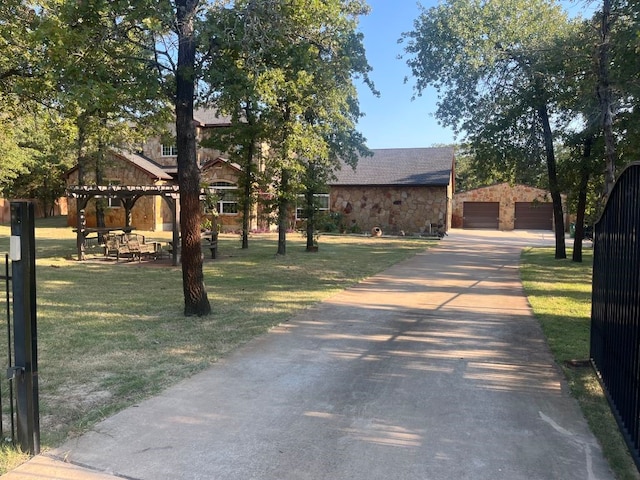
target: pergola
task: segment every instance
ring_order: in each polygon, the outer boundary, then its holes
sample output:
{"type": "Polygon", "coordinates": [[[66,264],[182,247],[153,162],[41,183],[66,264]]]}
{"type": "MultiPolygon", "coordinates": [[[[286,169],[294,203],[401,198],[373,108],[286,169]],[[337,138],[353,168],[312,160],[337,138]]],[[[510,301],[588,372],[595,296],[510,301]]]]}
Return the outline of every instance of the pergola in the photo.
{"type": "Polygon", "coordinates": [[[76,199],[77,215],[77,237],[78,259],[84,260],[86,233],[86,227],[83,212],[91,198],[108,197],[120,199],[125,210],[125,227],[131,227],[132,218],[131,211],[137,200],[144,196],[161,196],[167,203],[172,214],[172,231],[173,235],[172,262],[174,266],[178,264],[179,236],[177,210],[177,201],[179,197],[179,185],[133,186],[110,185],[106,186],[94,185],[84,186],[68,186],[67,191],[67,196],[76,199]]]}

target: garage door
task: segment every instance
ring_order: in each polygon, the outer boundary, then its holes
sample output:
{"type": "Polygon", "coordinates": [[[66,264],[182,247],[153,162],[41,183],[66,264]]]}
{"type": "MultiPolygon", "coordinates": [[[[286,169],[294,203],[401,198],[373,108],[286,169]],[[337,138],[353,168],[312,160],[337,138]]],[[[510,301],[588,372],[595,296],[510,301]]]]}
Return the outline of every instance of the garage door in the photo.
{"type": "Polygon", "coordinates": [[[515,202],[515,229],[528,229],[553,230],[553,203],[527,202],[515,202]]]}
{"type": "Polygon", "coordinates": [[[463,207],[463,228],[492,229],[498,229],[499,225],[499,202],[464,202],[463,207]]]}

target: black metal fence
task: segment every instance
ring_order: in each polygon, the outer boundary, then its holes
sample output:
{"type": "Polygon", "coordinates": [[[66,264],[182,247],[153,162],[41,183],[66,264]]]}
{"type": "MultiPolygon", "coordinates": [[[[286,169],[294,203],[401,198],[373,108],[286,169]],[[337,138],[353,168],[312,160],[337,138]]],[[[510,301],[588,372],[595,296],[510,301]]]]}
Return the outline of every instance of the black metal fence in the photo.
{"type": "Polygon", "coordinates": [[[603,214],[595,226],[590,356],[636,464],[640,467],[639,443],[640,439],[640,162],[629,166],[620,176],[609,198],[603,214]]]}
{"type": "Polygon", "coordinates": [[[12,304],[10,267],[8,254],[5,254],[0,277],[4,286],[4,291],[3,300],[5,304],[5,323],[0,333],[0,337],[6,337],[3,339],[6,346],[7,376],[0,377],[4,381],[0,381],[0,437],[3,442],[8,442],[15,443],[16,439],[16,424],[15,401],[13,385],[13,375],[9,373],[13,371],[12,330],[11,316],[12,312],[11,306],[12,304]]]}

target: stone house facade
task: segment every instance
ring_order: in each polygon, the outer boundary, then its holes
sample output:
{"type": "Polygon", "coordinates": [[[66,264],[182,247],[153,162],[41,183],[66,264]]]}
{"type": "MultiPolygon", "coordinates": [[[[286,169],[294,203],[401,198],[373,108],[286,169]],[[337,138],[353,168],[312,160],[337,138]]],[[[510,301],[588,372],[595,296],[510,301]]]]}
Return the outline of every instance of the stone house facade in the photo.
{"type": "MultiPolygon", "coordinates": [[[[166,185],[172,182],[172,176],[144,157],[129,152],[112,150],[105,155],[102,185],[111,185],[154,186],[166,185]]],[[[132,225],[138,229],[147,230],[161,230],[164,223],[171,224],[171,213],[160,197],[141,197],[132,211],[132,225]]],[[[96,205],[97,201],[102,201],[105,218],[105,224],[111,226],[125,226],[125,217],[124,210],[118,200],[106,196],[99,198],[94,198],[90,201],[85,210],[86,226],[91,227],[96,227],[96,205]]],[[[68,225],[77,226],[77,210],[75,198],[68,198],[68,225]]],[[[67,185],[79,185],[79,168],[76,166],[67,173],[67,185]]],[[[84,172],[83,183],[87,185],[96,185],[95,172],[84,172]]]]}
{"type": "MultiPolygon", "coordinates": [[[[101,182],[97,182],[93,172],[85,172],[83,180],[84,185],[97,185],[147,186],[152,187],[171,185],[177,185],[177,150],[171,140],[156,137],[146,140],[139,152],[135,152],[113,149],[107,153],[104,163],[101,182]]],[[[237,191],[240,167],[225,159],[221,153],[215,149],[199,146],[197,154],[203,184],[215,190],[219,199],[218,205],[220,213],[216,218],[216,222],[223,231],[235,231],[241,228],[242,218],[237,206],[237,191]]],[[[131,225],[140,230],[172,230],[173,214],[168,204],[159,196],[145,196],[136,200],[135,205],[131,210],[131,225]]],[[[85,212],[86,223],[88,227],[96,226],[96,201],[103,201],[105,216],[105,224],[109,226],[118,226],[125,225],[125,211],[116,199],[106,197],[90,199],[85,212]]],[[[213,110],[198,110],[193,113],[198,142],[207,138],[212,129],[228,127],[231,119],[224,117],[217,117],[213,110]]],[[[68,225],[77,226],[77,211],[75,198],[69,198],[68,225]]],[[[72,186],[79,185],[79,171],[77,165],[67,173],[67,185],[72,186]]],[[[175,138],[175,127],[170,125],[168,138],[175,138]]],[[[254,211],[251,219],[255,224],[257,216],[254,211]]]]}
{"type": "Polygon", "coordinates": [[[451,203],[454,187],[454,148],[445,147],[441,148],[387,149],[372,150],[373,156],[360,158],[355,170],[344,164],[336,174],[336,179],[329,184],[330,200],[330,210],[342,214],[346,231],[367,232],[376,227],[380,228],[384,234],[405,234],[409,235],[431,233],[432,229],[440,227],[446,231],[451,225],[451,203]]]}
{"type": "MultiPolygon", "coordinates": [[[[453,196],[452,209],[452,228],[490,228],[507,231],[517,229],[553,229],[553,210],[551,197],[549,191],[524,185],[511,185],[507,182],[494,185],[478,188],[464,192],[458,192],[453,196]]],[[[566,199],[563,195],[563,211],[566,212],[566,199]]]]}
{"type": "MultiPolygon", "coordinates": [[[[453,147],[373,150],[373,156],[360,158],[356,170],[344,164],[329,185],[328,210],[342,214],[346,230],[367,232],[376,227],[389,234],[429,234],[435,227],[446,231],[451,225],[452,200],[454,187],[454,156],[453,147]]],[[[113,149],[106,155],[100,183],[91,172],[84,172],[83,185],[105,185],[139,187],[163,187],[177,185],[177,153],[175,146],[162,143],[171,141],[164,137],[150,138],[137,153],[113,149]]],[[[103,202],[106,226],[115,227],[127,225],[126,220],[130,219],[130,225],[139,230],[172,230],[174,221],[179,215],[179,203],[173,207],[160,195],[141,196],[126,208],[119,198],[110,198],[108,193],[89,198],[85,208],[86,226],[96,227],[96,202],[103,202]]],[[[227,160],[221,152],[199,146],[197,155],[203,185],[215,191],[218,214],[214,221],[222,232],[240,231],[242,225],[238,188],[242,167],[227,160]]],[[[229,127],[229,118],[215,116],[215,111],[195,111],[194,121],[199,142],[206,139],[212,129],[229,127]]],[[[270,227],[266,214],[256,205],[251,213],[249,228],[265,230],[270,227]]],[[[78,204],[74,198],[69,198],[68,225],[77,226],[78,204]]],[[[79,169],[75,167],[67,173],[67,185],[79,187],[79,169]]],[[[294,210],[292,214],[292,226],[298,213],[294,210]]]]}

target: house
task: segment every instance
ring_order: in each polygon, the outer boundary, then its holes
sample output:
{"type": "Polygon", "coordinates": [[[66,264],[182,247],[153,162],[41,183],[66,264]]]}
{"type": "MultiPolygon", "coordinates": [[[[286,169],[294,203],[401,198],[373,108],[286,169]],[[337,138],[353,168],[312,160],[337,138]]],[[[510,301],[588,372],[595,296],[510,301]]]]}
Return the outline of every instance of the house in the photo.
{"type": "Polygon", "coordinates": [[[343,215],[347,230],[367,232],[376,227],[389,234],[417,234],[430,233],[433,227],[447,230],[451,225],[451,205],[454,189],[454,149],[450,147],[430,148],[380,149],[372,150],[373,155],[369,157],[361,157],[355,169],[347,165],[343,165],[329,185],[330,210],[343,215]]]}
{"type": "MultiPolygon", "coordinates": [[[[433,228],[448,229],[451,224],[451,204],[454,187],[454,152],[452,147],[435,148],[385,149],[373,150],[373,156],[360,158],[355,170],[346,164],[336,173],[336,179],[329,184],[326,209],[341,213],[348,231],[369,231],[376,226],[386,233],[430,233],[433,228]]],[[[167,144],[159,137],[148,140],[137,153],[113,149],[106,155],[100,183],[91,172],[84,172],[83,183],[79,178],[79,171],[77,167],[68,172],[67,179],[70,194],[68,222],[69,226],[77,226],[78,207],[84,210],[87,228],[96,226],[96,200],[105,203],[105,226],[131,226],[140,230],[174,230],[179,215],[177,197],[177,152],[175,146],[167,144]]],[[[241,167],[228,160],[222,152],[200,146],[197,153],[202,183],[216,192],[218,217],[216,221],[222,231],[237,231],[241,229],[242,217],[238,204],[238,189],[241,167]]],[[[193,112],[198,141],[205,140],[213,129],[229,127],[230,118],[216,116],[213,110],[193,112]]],[[[256,205],[251,213],[250,229],[264,229],[269,227],[266,217],[256,205]]]]}
{"type": "MultiPolygon", "coordinates": [[[[473,189],[465,192],[455,193],[453,200],[452,223],[453,228],[470,228],[502,230],[527,229],[552,230],[554,225],[553,218],[553,206],[550,193],[543,189],[522,185],[511,185],[507,183],[501,183],[495,185],[473,189]]],[[[566,212],[566,199],[563,195],[563,211],[566,212]]]]}
{"type": "MultiPolygon", "coordinates": [[[[177,150],[174,142],[163,143],[161,136],[146,141],[137,153],[113,148],[107,153],[102,172],[102,181],[97,183],[94,171],[84,171],[83,181],[79,182],[79,167],[75,167],[67,173],[67,184],[74,193],[69,200],[68,226],[77,226],[78,200],[85,209],[86,226],[96,226],[96,201],[102,199],[105,203],[105,224],[110,226],[132,225],[141,230],[171,230],[175,219],[179,217],[179,203],[168,201],[172,194],[170,188],[177,186],[177,150]],[[102,194],[97,195],[94,189],[76,189],[81,183],[86,186],[99,184],[108,186],[102,194]],[[117,192],[128,187],[139,187],[131,198],[121,198],[126,194],[117,192]]],[[[220,151],[199,146],[196,158],[201,171],[201,182],[216,192],[218,217],[217,222],[222,230],[235,231],[241,227],[242,221],[238,206],[236,191],[241,170],[240,166],[229,161],[220,151]]],[[[195,110],[194,117],[197,138],[199,142],[207,138],[213,129],[229,127],[230,117],[216,116],[215,110],[195,110]]],[[[257,216],[254,211],[252,216],[253,226],[257,226],[257,216]]],[[[175,134],[175,127],[171,124],[169,132],[175,134]]]]}

